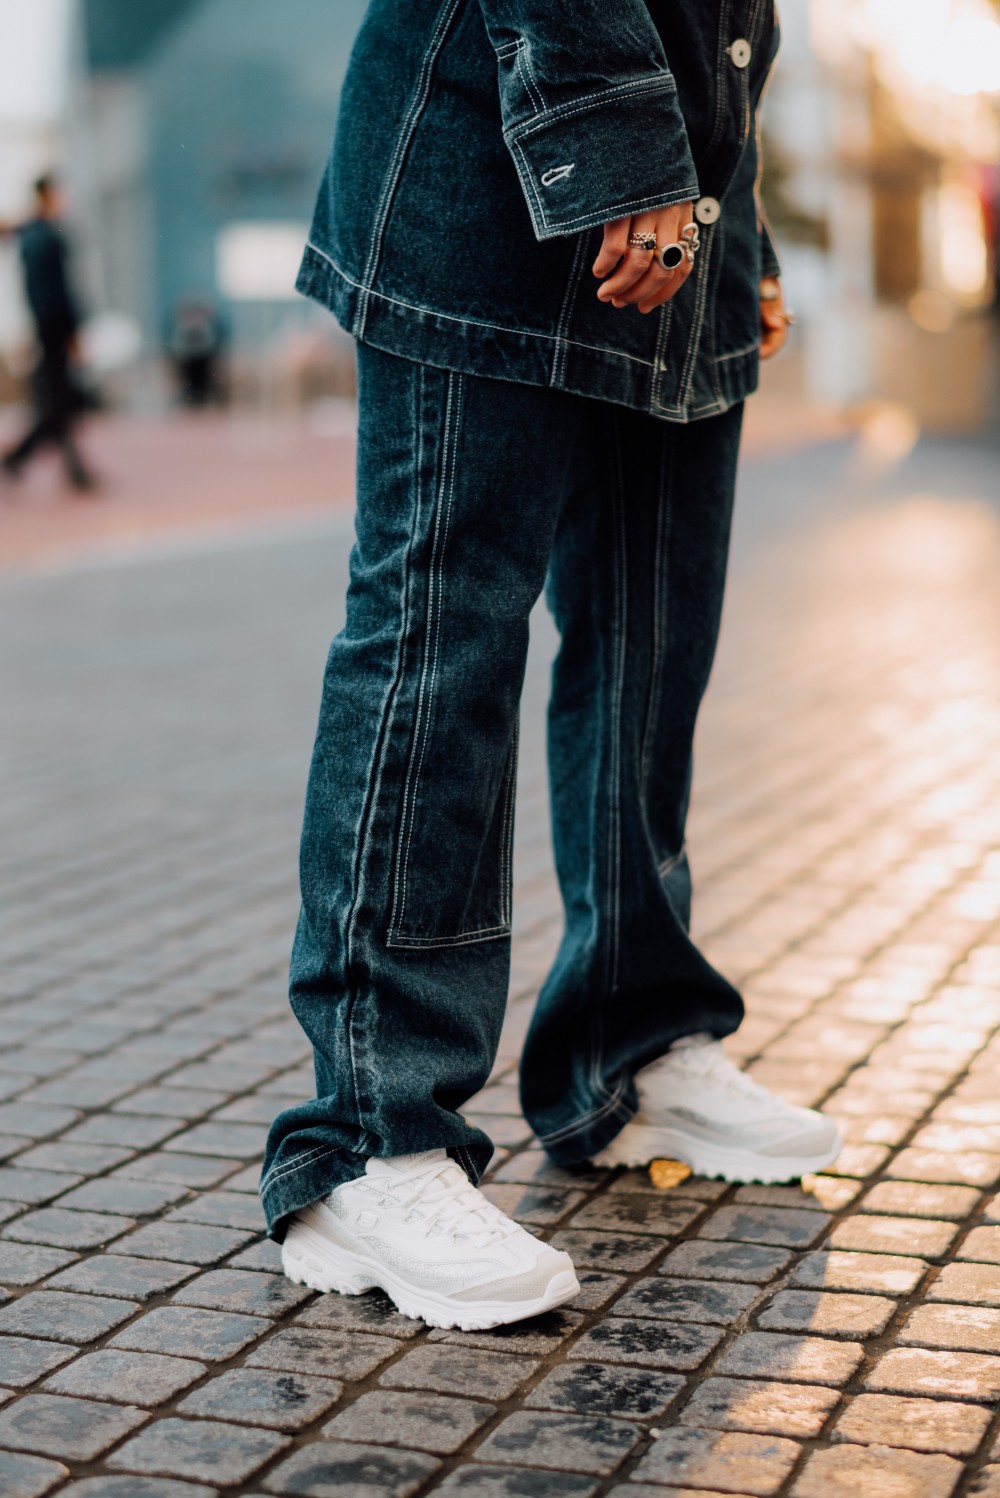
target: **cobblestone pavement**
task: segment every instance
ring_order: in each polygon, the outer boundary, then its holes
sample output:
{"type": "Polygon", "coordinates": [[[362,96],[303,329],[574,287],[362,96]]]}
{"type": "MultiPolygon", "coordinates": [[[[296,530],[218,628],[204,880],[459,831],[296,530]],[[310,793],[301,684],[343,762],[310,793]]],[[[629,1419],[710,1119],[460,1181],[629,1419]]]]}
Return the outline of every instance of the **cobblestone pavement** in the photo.
{"type": "Polygon", "coordinates": [[[737,1188],[695,1179],[662,1193],[641,1173],[565,1175],[544,1165],[517,1111],[513,1058],[558,931],[538,745],[550,629],[539,620],[526,702],[512,999],[495,1078],[472,1106],[499,1144],[489,1192],[501,1206],[575,1255],[584,1293],[569,1309],[512,1329],[471,1336],[421,1329],[376,1298],[317,1297],[284,1281],[262,1231],[255,1186],[264,1129],[276,1109],[312,1089],[306,1049],[282,997],[294,902],[295,839],[322,662],[340,614],[346,533],[0,582],[0,1385],[0,1492],[7,1498],[199,1498],[273,1495],[666,1498],[668,1493],[918,1498],[1000,1494],[1000,1105],[995,1078],[1000,1051],[1000,509],[991,508],[992,456],[929,450],[863,505],[830,497],[859,489],[853,460],[839,448],[752,470],[721,658],[703,724],[692,836],[699,934],[713,957],[746,988],[750,1015],[732,1047],[759,1078],[802,1103],[826,1103],[850,1140],[836,1169],[799,1187],[737,1188]]]}

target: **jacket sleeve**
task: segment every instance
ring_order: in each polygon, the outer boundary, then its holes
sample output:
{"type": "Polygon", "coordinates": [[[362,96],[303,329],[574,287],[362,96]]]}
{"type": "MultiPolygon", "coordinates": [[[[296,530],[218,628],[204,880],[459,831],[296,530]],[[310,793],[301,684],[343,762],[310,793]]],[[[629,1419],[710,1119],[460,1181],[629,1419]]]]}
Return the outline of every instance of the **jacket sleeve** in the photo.
{"type": "Polygon", "coordinates": [[[759,226],[761,250],[761,278],[775,278],[781,276],[782,269],[780,260],[777,253],[769,225],[765,216],[761,213],[759,220],[759,226]]]}
{"type": "Polygon", "coordinates": [[[514,160],[537,238],[542,240],[583,230],[653,208],[698,198],[697,177],[673,75],[644,0],[478,0],[497,57],[504,138],[514,160]]]}

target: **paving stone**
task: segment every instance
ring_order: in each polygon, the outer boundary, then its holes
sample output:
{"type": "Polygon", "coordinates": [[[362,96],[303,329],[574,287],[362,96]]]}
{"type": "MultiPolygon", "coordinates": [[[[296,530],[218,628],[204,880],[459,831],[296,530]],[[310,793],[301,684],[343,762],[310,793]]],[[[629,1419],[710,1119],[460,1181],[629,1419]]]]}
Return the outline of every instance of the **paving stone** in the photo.
{"type": "Polygon", "coordinates": [[[626,1273],[640,1271],[650,1265],[653,1260],[663,1252],[664,1246],[662,1239],[632,1234],[571,1229],[558,1232],[549,1239],[551,1246],[570,1255],[576,1267],[618,1271],[626,1273]]]}
{"type": "Polygon", "coordinates": [[[231,1191],[199,1193],[196,1197],[184,1203],[169,1214],[169,1221],[188,1221],[208,1225],[245,1229],[256,1232],[264,1232],[266,1225],[259,1199],[231,1191]]]}
{"type": "Polygon", "coordinates": [[[205,1157],[167,1152],[159,1152],[142,1155],[120,1167],[115,1173],[115,1177],[136,1178],[182,1184],[195,1189],[202,1189],[215,1186],[240,1169],[242,1162],[236,1159],[205,1157]]]}
{"type": "Polygon", "coordinates": [[[408,1340],[420,1335],[425,1329],[423,1324],[397,1312],[392,1302],[381,1291],[354,1297],[346,1297],[334,1294],[320,1295],[296,1315],[296,1323],[303,1326],[319,1326],[342,1330],[375,1331],[382,1335],[408,1340]]]}
{"type": "Polygon", "coordinates": [[[991,1403],[1000,1398],[1000,1357],[967,1352],[900,1348],[885,1352],[864,1380],[865,1387],[874,1391],[891,1392],[936,1397],[948,1397],[991,1403]]]}
{"type": "Polygon", "coordinates": [[[630,1474],[638,1481],[669,1485],[673,1488],[717,1490],[732,1493],[767,1496],[776,1493],[786,1479],[799,1456],[800,1446],[792,1441],[772,1436],[715,1431],[706,1428],[680,1427],[664,1431],[630,1474]]]}
{"type": "Polygon", "coordinates": [[[540,1367],[537,1359],[439,1344],[415,1347],[382,1374],[379,1381],[381,1387],[425,1390],[462,1395],[472,1393],[491,1402],[499,1402],[512,1396],[540,1367]]]}
{"type": "Polygon", "coordinates": [[[0,1492],[7,1498],[42,1498],[69,1475],[69,1470],[60,1463],[24,1454],[0,1451],[0,1492]]]}
{"type": "Polygon", "coordinates": [[[286,1495],[306,1495],[310,1498],[408,1498],[441,1468],[441,1461],[423,1453],[394,1451],[390,1448],[337,1441],[320,1441],[297,1451],[264,1480],[263,1486],[268,1492],[286,1495]]]}
{"type": "Polygon", "coordinates": [[[35,1336],[73,1343],[85,1343],[95,1340],[131,1317],[140,1308],[136,1303],[128,1300],[78,1295],[70,1292],[43,1289],[30,1292],[0,1309],[0,1333],[35,1336]]]}
{"type": "Polygon", "coordinates": [[[940,1452],[958,1457],[973,1455],[978,1448],[991,1422],[990,1412],[976,1405],[878,1394],[862,1394],[850,1400],[831,1433],[831,1440],[867,1445],[884,1445],[925,1452],[940,1452]]]}
{"type": "Polygon", "coordinates": [[[28,1104],[20,1100],[0,1105],[0,1133],[37,1139],[42,1139],[61,1132],[82,1118],[80,1111],[70,1108],[28,1104]]]}
{"type": "Polygon", "coordinates": [[[951,1263],[944,1267],[927,1289],[927,1299],[931,1301],[948,1301],[983,1305],[1000,1306],[1000,1268],[976,1263],[951,1263]]]}
{"type": "Polygon", "coordinates": [[[717,1209],[709,1220],[701,1226],[699,1237],[711,1240],[732,1240],[799,1249],[810,1247],[827,1229],[830,1221],[829,1213],[815,1211],[774,1209],[744,1206],[724,1206],[717,1209]]]}
{"type": "Polygon", "coordinates": [[[922,1305],[912,1311],[897,1335],[899,1343],[960,1350],[995,1353],[1000,1352],[1000,1309],[955,1305],[922,1305]]]}
{"type": "Polygon", "coordinates": [[[151,1408],[166,1402],[205,1374],[207,1366],[195,1360],[156,1354],[126,1352],[105,1348],[84,1355],[51,1376],[44,1385],[44,1392],[117,1402],[151,1408]]]}
{"type": "Polygon", "coordinates": [[[244,1367],[221,1373],[188,1396],[178,1407],[178,1413],[232,1421],[240,1424],[259,1425],[284,1431],[296,1431],[311,1423],[329,1410],[342,1395],[343,1385],[336,1381],[278,1371],[244,1367]]]}
{"type": "Polygon", "coordinates": [[[132,1094],[114,1105],[113,1112],[131,1115],[147,1114],[189,1119],[203,1116],[224,1103],[228,1097],[225,1092],[170,1087],[150,1086],[132,1094]]]}
{"type": "Polygon", "coordinates": [[[969,1494],[977,1498],[1000,1498],[1000,1465],[991,1465],[982,1469],[968,1490],[969,1494]]]}
{"type": "Polygon", "coordinates": [[[994,1187],[1000,1179],[1000,1154],[968,1151],[962,1154],[922,1149],[905,1149],[898,1154],[887,1168],[887,1174],[896,1178],[931,1183],[946,1183],[963,1184],[984,1189],[994,1187]]]}
{"type": "Polygon", "coordinates": [[[202,1274],[177,1291],[172,1303],[201,1306],[213,1309],[239,1311],[265,1317],[276,1318],[308,1299],[314,1292],[307,1288],[270,1274],[233,1269],[222,1269],[202,1274]]]}
{"type": "Polygon", "coordinates": [[[580,1290],[572,1302],[573,1310],[581,1312],[591,1311],[603,1308],[623,1289],[627,1282],[626,1276],[583,1270],[577,1266],[577,1276],[580,1290]]]}
{"type": "Polygon", "coordinates": [[[133,1115],[126,1126],[119,1114],[103,1113],[86,1118],[69,1133],[63,1136],[59,1142],[118,1145],[126,1139],[131,1151],[149,1148],[159,1144],[182,1127],[181,1121],[175,1119],[133,1115]]]}
{"type": "Polygon", "coordinates": [[[645,1369],[632,1369],[594,1362],[566,1363],[553,1369],[528,1395],[525,1402],[529,1407],[570,1410],[580,1414],[630,1417],[635,1420],[662,1416],[687,1385],[681,1375],[645,1369]]]}
{"type": "Polygon", "coordinates": [[[77,1255],[69,1251],[4,1241],[0,1241],[0,1283],[10,1286],[23,1286],[35,1283],[76,1260],[77,1255]]]}
{"type": "Polygon", "coordinates": [[[791,1284],[809,1288],[863,1292],[899,1296],[912,1294],[930,1267],[924,1260],[905,1257],[854,1252],[821,1251],[808,1254],[795,1266],[791,1276],[791,1284]]]}
{"type": "Polygon", "coordinates": [[[660,1277],[639,1280],[613,1307],[611,1315],[647,1317],[729,1325],[743,1313],[761,1293],[758,1286],[736,1283],[725,1284],[716,1281],[660,1277]]]}
{"type": "Polygon", "coordinates": [[[73,1211],[52,1207],[31,1212],[5,1227],[4,1235],[11,1240],[79,1250],[99,1247],[119,1237],[135,1225],[133,1220],[124,1216],[73,1211]]]}
{"type": "Polygon", "coordinates": [[[705,1209],[701,1204],[667,1194],[637,1193],[633,1195],[620,1194],[600,1196],[575,1214],[569,1225],[571,1230],[596,1229],[600,1230],[654,1234],[661,1239],[680,1234],[693,1224],[705,1209]]]}
{"type": "Polygon", "coordinates": [[[143,1474],[185,1477],[228,1485],[244,1482],[289,1444],[289,1438],[272,1431],[212,1421],[166,1418],[155,1422],[108,1457],[107,1465],[115,1469],[143,1474]]]}
{"type": "Polygon", "coordinates": [[[157,1213],[181,1199],[188,1189],[178,1185],[168,1185],[114,1177],[89,1181],[60,1197],[58,1205],[75,1210],[89,1210],[122,1214],[137,1218],[157,1213]]]}
{"type": "Polygon", "coordinates": [[[981,1226],[973,1229],[956,1251],[956,1257],[960,1260],[1000,1265],[1000,1226],[981,1226]]]}
{"type": "Polygon", "coordinates": [[[196,1272],[195,1266],[164,1261],[133,1258],[118,1254],[106,1253],[77,1262],[48,1281],[46,1288],[65,1290],[104,1296],[118,1294],[140,1302],[174,1287],[196,1272]]]}
{"type": "Polygon", "coordinates": [[[483,1187],[484,1195],[507,1215],[524,1224],[544,1227],[553,1225],[580,1205],[586,1198],[586,1193],[549,1188],[488,1183],[483,1187]]]}
{"type": "Polygon", "coordinates": [[[32,1206],[40,1205],[54,1199],[82,1182],[83,1175],[64,1171],[41,1169],[29,1169],[19,1164],[0,1169],[0,1198],[7,1200],[16,1200],[32,1206]]]}
{"type": "Polygon", "coordinates": [[[135,1151],[122,1147],[67,1143],[64,1136],[57,1141],[38,1145],[18,1157],[17,1164],[32,1169],[56,1171],[60,1169],[67,1169],[82,1178],[110,1169],[125,1162],[135,1156],[135,1151]]]}
{"type": "Polygon", "coordinates": [[[569,1170],[555,1166],[539,1146],[534,1146],[518,1153],[495,1170],[490,1172],[491,1178],[498,1183],[533,1184],[569,1189],[590,1189],[601,1185],[607,1181],[608,1171],[584,1167],[577,1170],[569,1170]]]}
{"type": "Polygon", "coordinates": [[[681,1424],[714,1429],[729,1429],[804,1438],[816,1438],[840,1398],[839,1391],[822,1386],[724,1378],[709,1378],[697,1388],[679,1416],[681,1424]]]}
{"type": "Polygon", "coordinates": [[[796,1382],[826,1384],[838,1387],[847,1382],[863,1360],[864,1350],[860,1343],[771,1332],[745,1332],[731,1343],[715,1366],[714,1372],[739,1377],[780,1379],[796,1382]]]}
{"type": "Polygon", "coordinates": [[[238,1253],[228,1261],[228,1267],[246,1269],[279,1274],[283,1273],[281,1254],[281,1247],[271,1239],[265,1239],[238,1253]]]}
{"type": "Polygon", "coordinates": [[[982,1194],[971,1187],[922,1184],[894,1180],[878,1182],[865,1196],[857,1209],[863,1213],[872,1213],[897,1217],[906,1216],[961,1221],[974,1210],[982,1194]]]}
{"type": "Polygon", "coordinates": [[[733,1280],[764,1284],[783,1272],[791,1261],[792,1254],[782,1249],[737,1242],[692,1240],[681,1244],[668,1254],[659,1269],[660,1274],[705,1279],[733,1280]]]}
{"type": "Polygon", "coordinates": [[[45,1394],[28,1394],[0,1412],[0,1447],[79,1462],[92,1460],[148,1419],[147,1413],[131,1406],[45,1394]]]}
{"type": "Polygon", "coordinates": [[[292,1326],[282,1329],[255,1348],[245,1359],[245,1365],[284,1370],[311,1376],[333,1376],[350,1380],[363,1379],[399,1352],[399,1344],[390,1338],[351,1331],[333,1331],[292,1326]]]}
{"type": "Polygon", "coordinates": [[[267,1323],[258,1318],[191,1307],[170,1305],[153,1309],[112,1339],[111,1346],[129,1350],[155,1352],[218,1361],[228,1359],[259,1338],[267,1330],[267,1323]]]}
{"type": "Polygon", "coordinates": [[[131,1474],[126,1477],[107,1474],[75,1483],[61,1491],[60,1498],[218,1498],[218,1490],[203,1485],[164,1479],[141,1477],[131,1474]]]}
{"type": "Polygon", "coordinates": [[[608,1318],[587,1330],[569,1349],[567,1355],[571,1360],[632,1364],[676,1371],[687,1371],[700,1366],[723,1338],[724,1333],[721,1328],[684,1322],[668,1322],[645,1319],[608,1318]]]}
{"type": "Polygon", "coordinates": [[[642,1438],[638,1427],[620,1419],[533,1410],[513,1413],[491,1432],[476,1450],[477,1458],[490,1463],[521,1465],[607,1475],[617,1469],[642,1438]]]}
{"type": "Polygon", "coordinates": [[[484,1425],[496,1415],[496,1406],[487,1403],[430,1394],[376,1390],[363,1395],[324,1426],[320,1435],[330,1439],[395,1446],[443,1455],[454,1453],[484,1425]]]}
{"type": "Polygon", "coordinates": [[[861,1182],[849,1178],[824,1175],[809,1177],[809,1188],[786,1186],[742,1186],[734,1196],[734,1203],[771,1207],[819,1209],[829,1212],[840,1211],[856,1199],[863,1189],[861,1182]]]}
{"type": "Polygon", "coordinates": [[[171,1139],[171,1151],[215,1157],[228,1157],[240,1159],[254,1158],[260,1154],[262,1147],[260,1126],[229,1123],[206,1122],[195,1126],[171,1139]]]}
{"type": "MultiPolygon", "coordinates": [[[[668,1195],[675,1200],[689,1198],[707,1203],[716,1201],[730,1190],[729,1183],[691,1175],[674,1186],[667,1187],[654,1183],[649,1168],[625,1170],[613,1177],[608,1187],[608,1195],[647,1193],[659,1196],[668,1195]]],[[[607,1179],[608,1172],[597,1173],[596,1185],[607,1179]]]]}
{"type": "Polygon", "coordinates": [[[252,1241],[254,1234],[245,1230],[230,1229],[167,1221],[161,1219],[138,1229],[119,1247],[131,1256],[144,1257],[204,1265],[214,1264],[252,1241]]]}
{"type": "Polygon", "coordinates": [[[788,1331],[806,1331],[821,1335],[864,1338],[880,1334],[888,1324],[896,1309],[896,1302],[877,1295],[786,1290],[778,1293],[757,1319],[758,1326],[765,1330],[788,1331]]]}
{"type": "Polygon", "coordinates": [[[814,1452],[791,1488],[792,1498],[858,1498],[862,1495],[885,1495],[892,1498],[950,1498],[962,1474],[962,1465],[946,1455],[922,1455],[887,1447],[840,1446],[814,1452]]]}
{"type": "Polygon", "coordinates": [[[76,1347],[50,1341],[6,1335],[0,1341],[0,1383],[15,1388],[29,1387],[47,1373],[76,1355],[76,1347]]]}
{"type": "Polygon", "coordinates": [[[955,1223],[903,1217],[859,1216],[848,1218],[837,1226],[830,1235],[828,1242],[831,1249],[859,1252],[894,1254],[931,1259],[939,1258],[947,1252],[958,1231],[955,1223]]]}
{"type": "Polygon", "coordinates": [[[509,1352],[537,1356],[558,1352],[565,1340],[579,1330],[583,1317],[574,1311],[556,1310],[527,1320],[497,1327],[481,1332],[465,1332],[453,1329],[436,1329],[429,1331],[430,1342],[444,1342],[465,1347],[478,1347],[488,1351],[509,1352]]]}

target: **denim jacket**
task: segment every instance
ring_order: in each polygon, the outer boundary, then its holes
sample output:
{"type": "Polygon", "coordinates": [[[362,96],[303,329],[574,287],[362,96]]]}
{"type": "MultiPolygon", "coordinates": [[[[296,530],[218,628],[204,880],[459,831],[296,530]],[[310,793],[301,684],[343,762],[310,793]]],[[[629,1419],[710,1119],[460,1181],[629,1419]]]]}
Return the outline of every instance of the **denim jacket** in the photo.
{"type": "Polygon", "coordinates": [[[759,357],[759,277],[779,269],[758,205],[757,109],[779,40],[773,0],[370,0],[344,84],[334,150],[321,188],[298,289],[330,308],[346,330],[384,350],[442,367],[599,397],[678,422],[722,412],[756,388],[759,357]],[[693,273],[675,298],[649,316],[599,303],[592,269],[605,221],[690,198],[701,226],[701,247],[693,273]]]}

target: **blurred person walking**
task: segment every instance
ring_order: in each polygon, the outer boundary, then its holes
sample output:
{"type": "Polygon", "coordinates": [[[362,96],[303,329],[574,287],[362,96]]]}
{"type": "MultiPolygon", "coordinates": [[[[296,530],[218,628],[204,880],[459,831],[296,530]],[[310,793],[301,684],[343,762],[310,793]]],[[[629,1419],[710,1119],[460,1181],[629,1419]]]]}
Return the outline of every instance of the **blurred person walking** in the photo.
{"type": "Polygon", "coordinates": [[[819,1113],[787,1104],[737,1070],[719,1044],[741,1024],[743,1001],[689,939],[691,884],[685,841],[695,720],[716,651],[744,400],[788,331],[776,257],[758,208],[755,112],[778,42],[771,0],[582,0],[561,7],[530,0],[371,0],[344,87],[335,144],[298,283],[359,340],[359,447],[356,531],[345,627],[330,649],[300,847],[302,904],[291,966],[291,1005],[314,1046],[317,1098],[281,1112],[270,1130],[260,1191],[287,1275],[316,1289],[353,1294],[381,1285],[405,1314],[469,1330],[518,1320],[569,1300],[579,1289],[571,1261],[512,1222],[476,1188],[493,1145],[461,1112],[493,1068],[508,988],[517,720],[531,609],[544,584],[561,636],[549,711],[552,830],[566,921],[561,948],[540,995],[520,1066],[523,1111],[552,1162],[636,1166],[665,1155],[727,1180],[782,1181],[828,1165],[840,1150],[839,1130],[819,1113]]]}
{"type": "Polygon", "coordinates": [[[18,477],[26,463],[48,444],[60,448],[68,481],[78,493],[93,490],[96,481],[84,463],[76,443],[74,428],[86,403],[75,373],[78,334],[82,319],[71,285],[68,245],[61,226],[64,201],[56,178],[46,174],[35,183],[36,216],[18,227],[3,226],[3,231],[19,237],[26,299],[33,320],[40,356],[32,377],[34,422],[18,443],[4,454],[0,466],[8,477],[18,477]]]}

